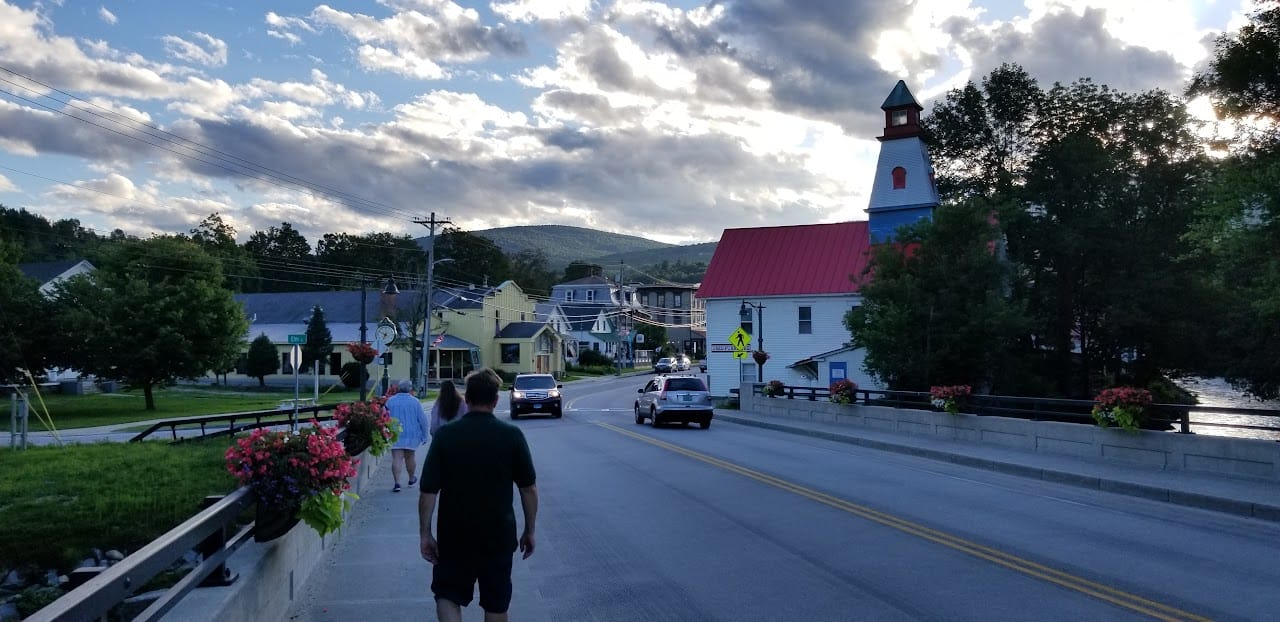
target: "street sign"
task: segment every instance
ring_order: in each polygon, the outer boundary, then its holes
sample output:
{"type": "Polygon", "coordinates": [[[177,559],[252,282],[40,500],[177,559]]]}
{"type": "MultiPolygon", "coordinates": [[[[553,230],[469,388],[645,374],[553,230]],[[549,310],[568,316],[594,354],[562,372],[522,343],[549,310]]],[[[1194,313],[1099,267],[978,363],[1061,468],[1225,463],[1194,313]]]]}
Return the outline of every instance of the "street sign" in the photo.
{"type": "Polygon", "coordinates": [[[733,353],[733,358],[738,359],[747,359],[747,350],[735,350],[733,353]]]}
{"type": "Polygon", "coordinates": [[[288,337],[288,344],[307,344],[307,338],[306,334],[289,334],[288,337]]]}
{"type": "Polygon", "coordinates": [[[637,332],[634,339],[637,344],[645,344],[644,334],[637,332]]]}
{"type": "Polygon", "coordinates": [[[751,336],[739,326],[729,336],[729,342],[734,346],[735,352],[745,352],[748,348],[751,342],[751,336]]]}
{"type": "Polygon", "coordinates": [[[302,350],[300,345],[293,345],[290,354],[290,364],[296,375],[302,362],[302,350]]]}

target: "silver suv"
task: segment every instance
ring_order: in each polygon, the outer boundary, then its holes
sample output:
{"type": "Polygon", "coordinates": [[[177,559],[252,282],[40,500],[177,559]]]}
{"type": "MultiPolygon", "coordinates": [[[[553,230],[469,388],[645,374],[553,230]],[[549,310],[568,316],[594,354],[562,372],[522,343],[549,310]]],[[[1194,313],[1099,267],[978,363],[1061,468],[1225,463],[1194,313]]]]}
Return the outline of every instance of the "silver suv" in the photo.
{"type": "Polygon", "coordinates": [[[706,385],[701,378],[691,375],[658,375],[637,391],[639,395],[634,404],[636,424],[642,424],[648,418],[655,428],[664,423],[682,423],[697,422],[703,430],[709,428],[713,417],[713,404],[706,385]]]}

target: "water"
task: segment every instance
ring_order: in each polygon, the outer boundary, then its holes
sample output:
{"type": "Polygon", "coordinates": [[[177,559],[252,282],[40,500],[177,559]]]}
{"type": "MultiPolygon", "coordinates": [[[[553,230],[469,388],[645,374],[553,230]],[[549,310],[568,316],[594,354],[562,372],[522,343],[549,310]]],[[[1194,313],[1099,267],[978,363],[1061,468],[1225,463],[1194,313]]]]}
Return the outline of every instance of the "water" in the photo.
{"type": "MultiPolygon", "coordinates": [[[[1191,377],[1174,381],[1177,385],[1197,396],[1200,405],[1215,407],[1242,408],[1280,411],[1280,400],[1260,400],[1246,395],[1233,387],[1222,378],[1191,377]]],[[[1229,423],[1239,425],[1255,425],[1276,427],[1280,428],[1280,416],[1248,415],[1234,415],[1200,412],[1193,409],[1190,416],[1193,421],[1229,423]]],[[[1280,440],[1280,431],[1258,430],[1225,428],[1211,425],[1198,425],[1192,424],[1192,431],[1199,434],[1273,440],[1280,440]]]]}

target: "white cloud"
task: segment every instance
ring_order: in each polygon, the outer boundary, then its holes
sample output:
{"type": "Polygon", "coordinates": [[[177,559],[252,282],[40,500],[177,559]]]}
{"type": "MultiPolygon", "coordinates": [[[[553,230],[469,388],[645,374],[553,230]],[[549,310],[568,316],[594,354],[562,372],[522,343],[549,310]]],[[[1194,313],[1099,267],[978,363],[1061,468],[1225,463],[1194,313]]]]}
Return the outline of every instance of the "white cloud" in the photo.
{"type": "Polygon", "coordinates": [[[0,192],[16,192],[18,188],[12,181],[2,174],[0,174],[0,192]]]}
{"type": "Polygon", "coordinates": [[[213,67],[220,67],[227,64],[227,44],[221,40],[201,32],[195,32],[190,34],[197,42],[189,41],[173,35],[167,35],[162,38],[167,54],[181,60],[213,67]]]}
{"type": "Polygon", "coordinates": [[[585,19],[591,12],[591,0],[514,0],[507,2],[494,3],[491,8],[497,14],[514,21],[520,22],[553,21],[572,19],[585,19]]]}
{"type": "Polygon", "coordinates": [[[98,13],[99,18],[104,22],[110,25],[115,25],[119,22],[117,16],[115,15],[104,6],[100,6],[98,13]]]}

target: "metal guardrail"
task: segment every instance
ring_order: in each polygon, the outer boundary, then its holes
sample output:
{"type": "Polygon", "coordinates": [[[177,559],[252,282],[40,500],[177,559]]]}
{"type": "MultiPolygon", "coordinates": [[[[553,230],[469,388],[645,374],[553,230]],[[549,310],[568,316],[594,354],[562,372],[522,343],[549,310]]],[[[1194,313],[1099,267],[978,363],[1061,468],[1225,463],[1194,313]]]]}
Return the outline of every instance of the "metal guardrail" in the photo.
{"type": "Polygon", "coordinates": [[[157,620],[176,605],[185,595],[200,585],[226,585],[236,580],[236,576],[226,570],[224,564],[233,552],[252,538],[254,525],[245,526],[228,538],[228,532],[242,512],[253,506],[253,496],[249,488],[241,487],[227,496],[210,498],[212,505],[112,566],[103,568],[93,577],[24,620],[31,622],[45,622],[99,619],[190,550],[199,550],[203,556],[202,562],[134,619],[135,622],[157,620]]]}
{"type": "MultiPolygon", "coordinates": [[[[1235,429],[1280,432],[1280,410],[1214,407],[1180,404],[1152,404],[1147,429],[1162,429],[1191,434],[1191,425],[1235,429]],[[1214,415],[1251,417],[1274,421],[1271,426],[1208,420],[1195,415],[1214,415]]],[[[962,411],[978,415],[999,416],[1037,420],[1094,423],[1091,412],[1095,402],[1089,400],[983,395],[971,395],[962,411]]],[[[855,391],[854,403],[933,410],[930,394],[926,392],[859,390],[855,391]]],[[[784,386],[781,394],[772,397],[812,401],[830,400],[830,390],[825,387],[784,386]]],[[[752,395],[763,395],[764,383],[752,383],[752,395]]]]}
{"type": "MultiPolygon", "coordinates": [[[[246,430],[287,424],[293,421],[293,410],[272,409],[266,410],[198,416],[172,419],[157,422],[130,439],[130,442],[139,442],[163,428],[169,428],[172,443],[177,443],[221,436],[230,436],[246,430]],[[200,435],[180,438],[177,433],[179,427],[195,425],[200,425],[200,435]],[[226,428],[210,432],[207,427],[211,424],[226,424],[226,428]],[[237,426],[237,421],[245,422],[237,426]]],[[[335,405],[319,405],[299,408],[297,420],[301,422],[310,420],[327,421],[332,419],[332,415],[323,415],[319,413],[334,410],[335,405]]]]}

